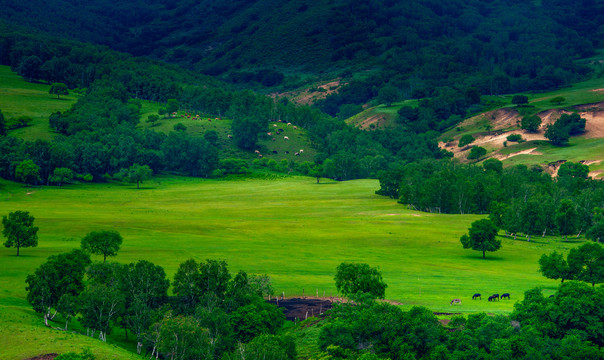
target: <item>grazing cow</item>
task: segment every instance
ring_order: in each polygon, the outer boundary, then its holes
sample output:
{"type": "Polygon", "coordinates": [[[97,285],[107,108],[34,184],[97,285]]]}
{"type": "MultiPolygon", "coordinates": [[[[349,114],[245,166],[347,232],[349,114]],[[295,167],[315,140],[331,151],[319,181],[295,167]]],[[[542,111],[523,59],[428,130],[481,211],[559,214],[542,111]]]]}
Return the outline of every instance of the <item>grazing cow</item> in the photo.
{"type": "Polygon", "coordinates": [[[257,154],[260,154],[260,151],[258,150],[253,151],[257,154]]]}
{"type": "Polygon", "coordinates": [[[553,294],[548,297],[550,298],[554,298],[554,295],[553,294]]]}
{"type": "Polygon", "coordinates": [[[499,294],[494,294],[491,296],[495,301],[495,299],[499,300],[500,298],[499,294]]]}
{"type": "Polygon", "coordinates": [[[489,302],[494,301],[493,299],[495,298],[493,296],[489,296],[488,299],[489,302]]]}
{"type": "Polygon", "coordinates": [[[268,136],[272,136],[272,132],[268,132],[267,134],[268,136]]]}
{"type": "Polygon", "coordinates": [[[479,293],[475,293],[472,297],[473,300],[477,299],[475,298],[480,298],[481,300],[481,294],[479,293]]]}
{"type": "Polygon", "coordinates": [[[271,152],[274,154],[278,154],[278,151],[274,150],[271,152]]]}
{"type": "Polygon", "coordinates": [[[284,136],[285,141],[286,140],[289,140],[289,137],[288,136],[284,136]]]}
{"type": "Polygon", "coordinates": [[[276,131],[281,132],[285,131],[281,128],[280,128],[276,131]]]}
{"type": "Polygon", "coordinates": [[[212,120],[208,118],[208,121],[211,122],[212,120]]]}
{"type": "Polygon", "coordinates": [[[299,152],[302,153],[305,151],[302,149],[300,149],[299,152]]]}
{"type": "Polygon", "coordinates": [[[288,121],[287,126],[291,125],[290,121],[289,123],[288,121]]]}
{"type": "Polygon", "coordinates": [[[227,135],[229,139],[232,139],[232,135],[227,135]]]}
{"type": "Polygon", "coordinates": [[[455,304],[461,304],[461,299],[453,299],[450,304],[452,305],[455,304]]]}
{"type": "Polygon", "coordinates": [[[297,126],[293,126],[294,129],[297,129],[297,126]]]}
{"type": "Polygon", "coordinates": [[[510,294],[508,293],[503,293],[500,298],[502,299],[505,298],[510,299],[510,294]]]}
{"type": "Polygon", "coordinates": [[[258,154],[258,157],[261,158],[264,156],[262,154],[258,154]]]}
{"type": "Polygon", "coordinates": [[[295,152],[294,156],[295,155],[296,156],[300,156],[299,152],[295,152]]]}
{"type": "Polygon", "coordinates": [[[281,122],[283,121],[280,119],[276,121],[281,122]]]}
{"type": "Polygon", "coordinates": [[[273,127],[277,127],[277,125],[275,124],[273,124],[273,127]]]}
{"type": "Polygon", "coordinates": [[[285,151],[286,154],[289,154],[289,151],[285,151]]]}

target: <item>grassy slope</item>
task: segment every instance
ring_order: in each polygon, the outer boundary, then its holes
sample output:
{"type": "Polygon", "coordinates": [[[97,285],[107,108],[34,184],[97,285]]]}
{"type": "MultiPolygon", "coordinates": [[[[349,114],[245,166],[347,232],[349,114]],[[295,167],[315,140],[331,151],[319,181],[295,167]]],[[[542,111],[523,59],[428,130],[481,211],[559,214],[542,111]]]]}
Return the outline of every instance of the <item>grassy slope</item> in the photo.
{"type": "Polygon", "coordinates": [[[399,109],[404,106],[417,106],[417,100],[408,100],[394,103],[389,107],[382,105],[374,106],[366,109],[360,113],[350,118],[346,119],[347,124],[364,129],[369,127],[370,124],[375,124],[376,128],[389,128],[397,126],[396,121],[399,109]]]}
{"type": "MultiPolygon", "coordinates": [[[[264,157],[278,161],[282,159],[301,161],[314,161],[316,152],[311,146],[306,131],[300,128],[295,129],[283,123],[269,123],[269,132],[273,132],[273,136],[264,135],[260,136],[257,148],[264,157]],[[275,136],[274,131],[280,127],[285,131],[279,136],[275,136]],[[293,155],[301,149],[305,150],[300,157],[293,155]],[[290,140],[285,140],[283,136],[288,136],[290,140]],[[272,154],[273,149],[278,154],[272,154]],[[289,154],[284,153],[289,150],[289,154]]],[[[220,158],[227,158],[231,157],[249,159],[258,158],[254,152],[247,152],[237,148],[232,139],[227,138],[231,131],[231,120],[223,118],[217,120],[213,116],[209,122],[207,117],[201,117],[201,120],[194,119],[195,113],[192,118],[182,117],[185,111],[180,111],[176,118],[161,118],[158,125],[151,129],[165,133],[172,132],[175,124],[181,123],[187,127],[187,132],[195,136],[202,136],[207,130],[215,130],[219,136],[220,158]]],[[[146,122],[148,115],[157,114],[160,104],[145,101],[141,110],[141,127],[149,128],[150,124],[146,122]]]]}
{"type": "Polygon", "coordinates": [[[6,119],[15,118],[23,115],[32,117],[33,121],[31,126],[19,129],[11,130],[10,135],[21,137],[26,140],[45,139],[50,139],[54,136],[48,125],[49,116],[54,112],[67,110],[76,100],[75,96],[71,95],[62,97],[58,99],[53,95],[49,94],[50,85],[38,83],[29,83],[25,81],[18,75],[10,70],[9,66],[0,66],[0,107],[6,119]]]}

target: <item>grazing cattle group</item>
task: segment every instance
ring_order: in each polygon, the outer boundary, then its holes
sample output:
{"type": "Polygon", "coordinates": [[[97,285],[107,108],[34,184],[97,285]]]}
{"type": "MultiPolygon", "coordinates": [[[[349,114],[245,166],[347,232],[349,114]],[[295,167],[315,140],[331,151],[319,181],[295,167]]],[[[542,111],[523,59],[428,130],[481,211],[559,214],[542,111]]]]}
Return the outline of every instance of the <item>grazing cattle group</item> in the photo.
{"type": "MultiPolygon", "coordinates": [[[[497,293],[488,297],[488,301],[490,302],[494,301],[498,301],[501,299],[510,299],[510,294],[508,293],[503,293],[501,296],[497,293]]],[[[472,300],[474,300],[478,299],[482,300],[481,293],[474,293],[473,297],[472,295],[472,300]]],[[[461,300],[459,299],[454,299],[451,301],[451,305],[456,304],[461,304],[461,300]]]]}

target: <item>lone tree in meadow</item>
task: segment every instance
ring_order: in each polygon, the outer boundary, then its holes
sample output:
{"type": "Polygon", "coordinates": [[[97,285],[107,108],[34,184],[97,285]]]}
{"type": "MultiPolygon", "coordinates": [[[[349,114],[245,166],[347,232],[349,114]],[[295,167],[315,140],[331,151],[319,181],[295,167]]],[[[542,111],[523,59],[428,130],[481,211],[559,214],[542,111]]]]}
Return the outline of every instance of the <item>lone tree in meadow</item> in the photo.
{"type": "Polygon", "coordinates": [[[3,216],[2,223],[4,227],[3,234],[7,239],[4,243],[4,246],[8,248],[13,247],[17,248],[17,256],[19,256],[19,251],[21,247],[36,247],[38,244],[37,230],[40,228],[33,226],[35,218],[26,211],[16,211],[14,212],[10,212],[8,216],[3,216]]]}
{"type": "Polygon", "coordinates": [[[66,85],[63,83],[53,83],[50,88],[49,90],[49,94],[57,95],[57,99],[59,99],[61,94],[62,95],[69,95],[68,89],[66,85]]]}
{"type": "Polygon", "coordinates": [[[514,95],[511,102],[514,104],[518,106],[523,106],[528,104],[528,97],[525,95],[514,95]]]}
{"type": "Polygon", "coordinates": [[[339,292],[346,296],[361,294],[367,294],[377,298],[384,299],[387,285],[382,279],[382,275],[378,268],[371,267],[365,263],[342,263],[337,267],[337,271],[335,277],[336,287],[339,292]]]}
{"type": "Polygon", "coordinates": [[[468,234],[465,234],[460,238],[463,248],[482,251],[484,260],[486,251],[496,251],[500,249],[501,245],[501,241],[496,238],[498,230],[492,221],[487,219],[482,219],[472,223],[468,234]]]}
{"type": "Polygon", "coordinates": [[[115,256],[119,250],[123,240],[120,234],[115,231],[93,231],[86,235],[81,242],[81,249],[90,253],[104,256],[104,263],[106,261],[107,256],[115,256]]]}
{"type": "Polygon", "coordinates": [[[127,172],[127,177],[128,181],[132,182],[137,184],[137,189],[139,189],[139,184],[148,179],[152,177],[152,169],[147,165],[132,164],[134,165],[130,166],[127,172]]]}
{"type": "Polygon", "coordinates": [[[559,105],[567,100],[565,98],[561,96],[558,96],[553,98],[550,101],[550,103],[557,105],[559,105]]]}

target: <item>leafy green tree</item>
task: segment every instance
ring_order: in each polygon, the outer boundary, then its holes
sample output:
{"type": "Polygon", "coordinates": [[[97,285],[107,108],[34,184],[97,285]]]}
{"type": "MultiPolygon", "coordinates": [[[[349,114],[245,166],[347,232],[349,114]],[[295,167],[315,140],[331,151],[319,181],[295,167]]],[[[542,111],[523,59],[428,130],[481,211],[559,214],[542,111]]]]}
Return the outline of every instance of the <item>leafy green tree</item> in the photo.
{"type": "Polygon", "coordinates": [[[604,282],[604,249],[599,243],[587,243],[577,248],[571,249],[568,255],[567,260],[570,268],[577,272],[576,279],[582,281],[589,282],[592,286],[604,282]]]}
{"type": "Polygon", "coordinates": [[[33,82],[41,78],[41,72],[42,60],[37,56],[33,55],[22,58],[17,69],[17,73],[21,76],[27,81],[33,82]]]}
{"type": "Polygon", "coordinates": [[[467,157],[470,161],[471,160],[479,159],[485,155],[486,155],[486,151],[487,152],[485,148],[478,146],[473,146],[470,150],[470,151],[467,157]]]}
{"type": "Polygon", "coordinates": [[[566,260],[564,258],[562,254],[555,251],[549,255],[543,254],[539,260],[539,264],[540,266],[539,270],[546,278],[553,279],[561,279],[562,284],[566,280],[573,280],[576,274],[569,266],[566,260]]]}
{"type": "Polygon", "coordinates": [[[388,107],[390,107],[394,101],[398,100],[399,96],[397,88],[391,85],[386,85],[379,90],[377,98],[379,103],[385,104],[388,107]]]}
{"type": "MultiPolygon", "coordinates": [[[[68,253],[64,253],[50,256],[34,273],[27,276],[26,281],[27,300],[32,306],[35,311],[44,314],[45,323],[48,327],[48,320],[52,319],[51,312],[52,308],[58,307],[59,303],[64,296],[68,296],[77,297],[84,289],[84,276],[86,268],[91,263],[89,255],[78,249],[76,249],[68,253]]],[[[67,302],[68,298],[62,301],[67,302]]]]}
{"type": "Polygon", "coordinates": [[[49,94],[56,95],[57,95],[57,99],[59,99],[61,94],[62,95],[69,95],[69,93],[68,89],[66,85],[62,83],[53,83],[50,88],[49,90],[49,94]]]}
{"type": "Polygon", "coordinates": [[[28,160],[24,160],[18,164],[15,170],[15,177],[19,180],[29,185],[32,185],[36,183],[41,180],[40,175],[40,167],[31,160],[27,159],[28,160]]]}
{"type": "Polygon", "coordinates": [[[481,219],[472,223],[468,234],[464,234],[460,239],[464,249],[470,248],[471,250],[482,251],[484,260],[486,251],[497,251],[501,246],[501,241],[495,238],[499,229],[488,219],[481,219]]]}
{"type": "Polygon", "coordinates": [[[166,117],[166,115],[168,115],[169,114],[165,108],[159,108],[158,111],[158,115],[166,117]]]}
{"type": "Polygon", "coordinates": [[[533,133],[537,132],[540,126],[541,126],[542,120],[538,115],[533,115],[531,116],[524,116],[521,120],[521,129],[523,129],[533,133]]]}
{"type": "Polygon", "coordinates": [[[83,250],[93,254],[103,255],[105,263],[107,256],[115,256],[119,250],[123,240],[121,235],[116,231],[111,231],[103,230],[101,231],[93,231],[87,234],[81,241],[81,247],[83,250]]]}
{"type": "Polygon", "coordinates": [[[589,167],[586,165],[576,162],[578,163],[567,161],[560,165],[558,172],[558,177],[569,177],[587,179],[589,172],[589,167]]]}
{"type": "Polygon", "coordinates": [[[179,267],[174,277],[173,288],[174,294],[179,298],[179,303],[184,309],[184,313],[192,313],[199,302],[202,292],[199,285],[200,283],[200,277],[199,264],[194,259],[190,259],[178,265],[179,267]]]}
{"type": "Polygon", "coordinates": [[[525,95],[514,95],[511,100],[512,104],[514,104],[518,106],[523,106],[528,104],[528,97],[525,95]]]}
{"type": "Polygon", "coordinates": [[[499,160],[494,158],[490,158],[485,160],[482,164],[483,168],[487,171],[492,171],[498,174],[501,174],[503,170],[503,163],[499,160]]]}
{"type": "Polygon", "coordinates": [[[553,144],[557,146],[564,146],[568,144],[570,137],[569,129],[558,122],[556,122],[553,124],[547,125],[544,136],[553,144]]]}
{"type": "Polygon", "coordinates": [[[225,360],[249,360],[253,359],[274,360],[295,360],[297,356],[294,339],[289,336],[261,335],[256,337],[246,344],[240,343],[237,349],[230,353],[225,355],[222,359],[225,360]]]}
{"type": "Polygon", "coordinates": [[[541,233],[546,226],[545,209],[543,209],[539,200],[535,199],[530,199],[525,203],[523,208],[521,212],[521,223],[520,227],[522,232],[528,236],[529,243],[531,235],[537,235],[541,233]]]}
{"type": "Polygon", "coordinates": [[[230,314],[230,322],[235,334],[236,339],[242,342],[248,342],[258,335],[265,334],[275,334],[283,325],[285,321],[285,316],[281,308],[266,302],[262,298],[257,298],[257,300],[247,305],[239,307],[230,314]]]}
{"type": "Polygon", "coordinates": [[[217,133],[216,130],[208,130],[204,132],[204,138],[206,141],[214,146],[217,146],[219,138],[217,133]]]}
{"type": "Polygon", "coordinates": [[[174,360],[207,359],[210,347],[209,341],[208,330],[202,328],[193,317],[183,316],[171,316],[167,316],[154,327],[158,337],[157,348],[158,352],[165,354],[170,354],[170,359],[174,360]]]}
{"type": "Polygon", "coordinates": [[[565,113],[560,116],[560,118],[554,123],[567,128],[570,135],[575,135],[583,133],[585,128],[586,119],[580,117],[579,113],[573,112],[575,113],[567,114],[565,113]]]}
{"type": "Polygon", "coordinates": [[[559,105],[567,100],[565,98],[561,96],[558,96],[553,98],[550,101],[550,103],[557,105],[559,105]]]}
{"type": "Polygon", "coordinates": [[[26,211],[19,211],[11,212],[7,216],[3,216],[2,223],[4,227],[3,232],[3,236],[7,238],[3,245],[8,248],[13,247],[17,248],[17,256],[19,256],[19,251],[21,247],[36,247],[38,244],[38,239],[37,232],[39,228],[34,226],[33,225],[35,218],[26,211]]]}
{"type": "Polygon", "coordinates": [[[135,163],[127,169],[126,177],[129,182],[136,183],[138,189],[140,188],[140,184],[152,177],[153,170],[147,165],[140,165],[135,163]]]}
{"type": "Polygon", "coordinates": [[[604,242],[604,220],[601,220],[596,222],[590,227],[586,233],[586,237],[596,242],[604,242]]]}
{"type": "Polygon", "coordinates": [[[335,282],[337,290],[345,296],[357,296],[361,294],[367,294],[375,298],[384,298],[387,284],[383,281],[381,271],[375,267],[371,267],[365,263],[342,263],[336,268],[335,282]]]}
{"type": "Polygon", "coordinates": [[[60,187],[64,184],[67,184],[72,182],[74,178],[74,174],[72,170],[69,168],[61,167],[63,168],[55,168],[52,175],[49,178],[49,182],[56,184],[60,187]]]}
{"type": "Polygon", "coordinates": [[[559,233],[565,237],[565,240],[567,240],[567,236],[573,234],[577,230],[578,220],[578,216],[576,208],[572,201],[568,199],[563,199],[556,210],[555,215],[555,221],[557,225],[559,233]]]}
{"type": "Polygon", "coordinates": [[[205,263],[199,263],[199,269],[198,286],[200,290],[203,303],[206,308],[211,309],[221,303],[225,298],[225,294],[228,288],[229,281],[231,278],[226,261],[208,259],[205,263]]]}
{"type": "Polygon", "coordinates": [[[117,318],[124,313],[124,293],[114,286],[108,286],[104,284],[92,284],[84,291],[79,296],[81,318],[80,323],[85,327],[90,328],[94,331],[98,330],[100,339],[106,342],[106,335],[111,333],[113,329],[113,325],[117,318]]]}
{"type": "Polygon", "coordinates": [[[468,134],[466,134],[461,137],[458,144],[458,148],[459,146],[460,148],[466,146],[475,141],[475,139],[472,135],[468,134]]]}

